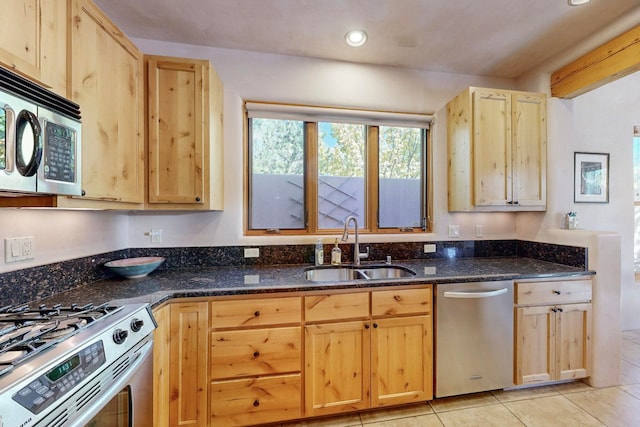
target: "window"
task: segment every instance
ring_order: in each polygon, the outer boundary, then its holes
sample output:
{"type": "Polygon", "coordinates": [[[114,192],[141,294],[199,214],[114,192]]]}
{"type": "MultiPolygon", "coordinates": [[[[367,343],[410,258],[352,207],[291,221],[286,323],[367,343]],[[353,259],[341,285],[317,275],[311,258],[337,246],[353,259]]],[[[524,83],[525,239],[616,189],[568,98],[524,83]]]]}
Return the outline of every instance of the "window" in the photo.
{"type": "Polygon", "coordinates": [[[322,109],[320,113],[312,107],[285,106],[286,112],[270,110],[275,104],[255,104],[247,104],[248,116],[247,172],[248,180],[246,226],[246,234],[328,234],[342,230],[346,218],[351,215],[356,216],[361,231],[378,233],[391,232],[422,232],[428,229],[428,121],[402,121],[391,115],[396,120],[382,120],[378,117],[364,117],[351,111],[322,109]]]}

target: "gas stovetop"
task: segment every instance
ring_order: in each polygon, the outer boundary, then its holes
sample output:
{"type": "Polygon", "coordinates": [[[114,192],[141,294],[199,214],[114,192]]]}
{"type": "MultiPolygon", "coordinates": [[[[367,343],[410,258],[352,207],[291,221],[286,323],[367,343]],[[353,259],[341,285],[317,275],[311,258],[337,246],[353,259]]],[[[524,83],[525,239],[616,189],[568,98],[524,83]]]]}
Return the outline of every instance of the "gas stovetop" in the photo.
{"type": "Polygon", "coordinates": [[[11,306],[0,308],[0,376],[6,374],[25,361],[97,322],[101,321],[123,308],[106,304],[98,305],[88,304],[83,306],[73,305],[67,307],[57,306],[41,306],[36,309],[25,306],[11,306]]]}
{"type": "Polygon", "coordinates": [[[97,305],[81,305],[40,307],[16,306],[0,308],[0,427],[49,426],[66,426],[70,419],[80,419],[99,407],[99,401],[119,387],[142,360],[147,358],[153,347],[153,332],[156,326],[149,304],[129,304],[117,306],[107,304],[97,305]]]}

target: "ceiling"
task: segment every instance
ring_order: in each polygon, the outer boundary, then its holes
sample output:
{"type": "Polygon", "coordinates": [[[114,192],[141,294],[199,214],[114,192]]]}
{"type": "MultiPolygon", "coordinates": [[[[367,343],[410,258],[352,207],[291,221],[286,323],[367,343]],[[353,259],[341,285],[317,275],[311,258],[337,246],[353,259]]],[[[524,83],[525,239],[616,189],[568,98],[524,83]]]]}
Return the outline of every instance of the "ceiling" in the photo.
{"type": "Polygon", "coordinates": [[[94,0],[129,37],[252,51],[291,55],[455,73],[516,78],[577,43],[640,5],[639,0],[592,0],[587,6],[569,7],[566,0],[184,0],[94,0]],[[353,28],[365,29],[369,37],[367,44],[359,48],[348,47],[344,42],[344,33],[353,28]]]}

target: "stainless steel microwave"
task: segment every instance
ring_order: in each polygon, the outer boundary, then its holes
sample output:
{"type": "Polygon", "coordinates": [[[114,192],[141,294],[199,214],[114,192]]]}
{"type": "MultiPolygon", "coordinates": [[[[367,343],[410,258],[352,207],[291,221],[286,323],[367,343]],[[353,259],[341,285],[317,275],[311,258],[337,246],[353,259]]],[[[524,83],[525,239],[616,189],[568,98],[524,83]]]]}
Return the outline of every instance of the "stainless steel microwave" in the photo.
{"type": "Polygon", "coordinates": [[[0,197],[3,193],[37,193],[67,195],[81,195],[81,132],[80,111],[78,105],[23,78],[0,67],[0,197]]]}

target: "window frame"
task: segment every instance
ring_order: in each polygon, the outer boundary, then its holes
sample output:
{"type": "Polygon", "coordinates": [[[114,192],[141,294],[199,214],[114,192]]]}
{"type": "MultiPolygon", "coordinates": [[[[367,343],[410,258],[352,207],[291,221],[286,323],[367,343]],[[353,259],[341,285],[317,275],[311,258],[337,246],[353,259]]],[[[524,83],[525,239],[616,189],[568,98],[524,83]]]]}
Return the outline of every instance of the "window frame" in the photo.
{"type": "MultiPolygon", "coordinates": [[[[378,139],[380,126],[419,127],[413,124],[393,123],[377,123],[373,119],[370,124],[365,124],[366,139],[365,144],[365,227],[360,223],[359,234],[424,234],[433,232],[433,161],[432,138],[433,132],[428,123],[420,128],[422,137],[421,163],[422,167],[421,196],[422,225],[413,227],[380,227],[378,219],[379,215],[379,162],[378,139]]],[[[249,115],[245,103],[243,124],[244,144],[243,180],[244,184],[243,223],[245,236],[274,236],[334,235],[342,233],[343,228],[319,229],[318,224],[318,122],[332,122],[331,118],[317,117],[294,118],[304,122],[304,172],[304,228],[294,229],[250,229],[252,203],[251,198],[251,145],[252,139],[249,115]]],[[[349,115],[343,115],[340,121],[349,123],[349,115]]],[[[263,118],[292,119],[284,117],[265,117],[263,118]]],[[[305,109],[315,107],[300,106],[305,109]]],[[[267,104],[280,106],[285,104],[267,104]]],[[[357,119],[356,123],[360,123],[362,119],[357,119]]],[[[298,106],[289,106],[294,109],[298,106]]]]}

